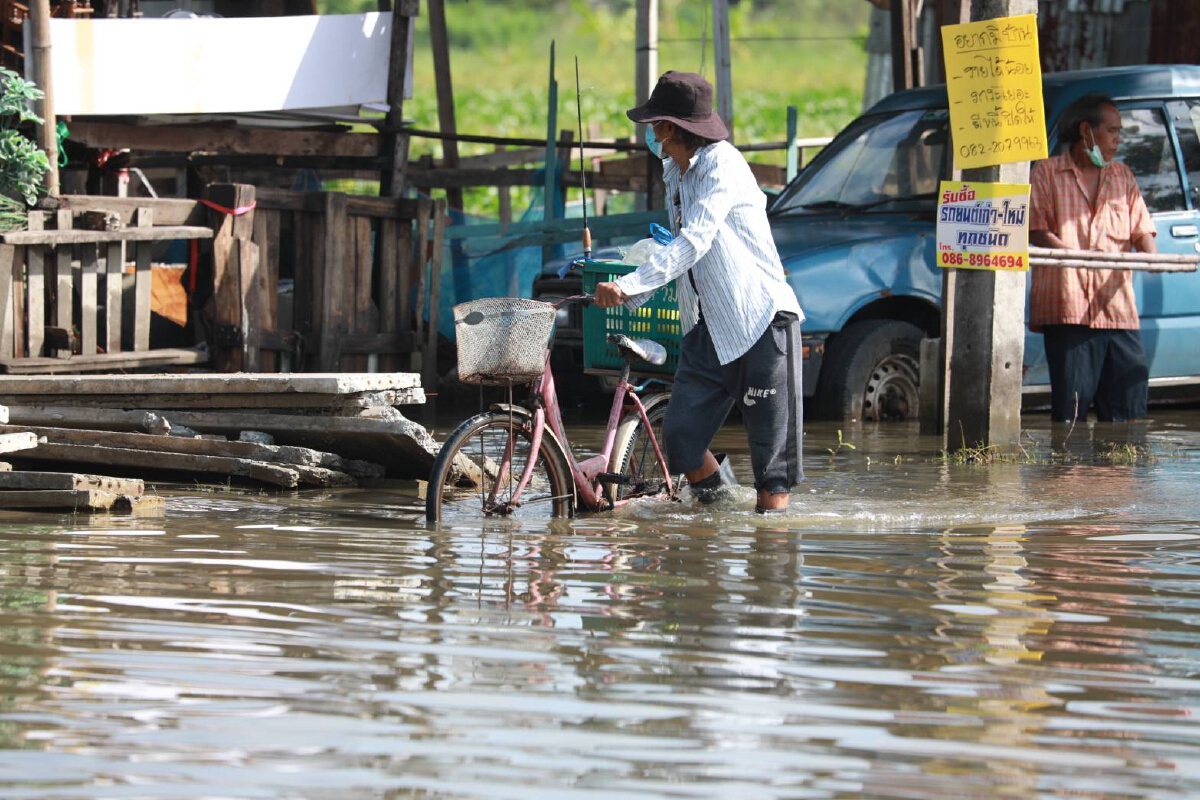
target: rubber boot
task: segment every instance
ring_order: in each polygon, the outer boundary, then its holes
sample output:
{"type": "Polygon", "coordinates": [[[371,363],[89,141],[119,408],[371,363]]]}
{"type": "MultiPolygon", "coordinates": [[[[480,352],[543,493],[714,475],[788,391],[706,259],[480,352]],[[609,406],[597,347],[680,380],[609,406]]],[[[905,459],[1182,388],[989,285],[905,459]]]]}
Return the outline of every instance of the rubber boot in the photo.
{"type": "Polygon", "coordinates": [[[718,463],[718,470],[706,478],[691,485],[692,492],[697,501],[707,505],[732,496],[733,492],[739,485],[726,454],[713,454],[718,463]]]}

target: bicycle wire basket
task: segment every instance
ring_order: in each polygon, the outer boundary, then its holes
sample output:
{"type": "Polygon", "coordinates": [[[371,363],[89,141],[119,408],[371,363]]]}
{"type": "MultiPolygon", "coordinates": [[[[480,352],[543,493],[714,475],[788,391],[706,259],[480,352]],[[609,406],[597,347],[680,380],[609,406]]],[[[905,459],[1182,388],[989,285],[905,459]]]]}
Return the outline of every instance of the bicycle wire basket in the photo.
{"type": "Polygon", "coordinates": [[[523,298],[485,298],[453,306],[460,383],[504,385],[530,382],[543,374],[546,352],[555,327],[556,309],[552,304],[523,298]]]}

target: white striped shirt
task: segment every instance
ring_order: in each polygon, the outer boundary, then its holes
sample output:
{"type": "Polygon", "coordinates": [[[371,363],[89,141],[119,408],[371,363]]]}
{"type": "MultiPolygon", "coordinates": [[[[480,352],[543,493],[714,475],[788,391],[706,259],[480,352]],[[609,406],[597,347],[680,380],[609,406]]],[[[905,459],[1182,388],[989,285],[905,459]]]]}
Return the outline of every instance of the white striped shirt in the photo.
{"type": "Polygon", "coordinates": [[[699,304],[720,363],[726,365],[746,353],[760,337],[778,311],[790,311],[805,319],[794,291],[786,281],[765,213],[766,199],[744,158],[730,143],[722,141],[701,148],[692,157],[683,175],[673,159],[664,159],[664,176],[674,240],[633,272],[615,281],[629,299],[627,306],[633,309],[647,301],[654,291],[675,279],[684,334],[694,327],[699,317],[696,295],[686,274],[690,268],[700,295],[699,304]],[[674,203],[678,197],[682,210],[674,203]]]}

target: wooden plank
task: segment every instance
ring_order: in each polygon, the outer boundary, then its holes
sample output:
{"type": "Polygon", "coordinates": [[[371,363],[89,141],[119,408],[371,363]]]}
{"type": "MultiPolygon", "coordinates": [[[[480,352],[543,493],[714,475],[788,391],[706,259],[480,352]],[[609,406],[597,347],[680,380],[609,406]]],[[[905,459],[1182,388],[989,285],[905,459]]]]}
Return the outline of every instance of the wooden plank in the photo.
{"type": "MultiPolygon", "coordinates": [[[[394,220],[384,219],[379,221],[375,263],[379,278],[380,298],[379,330],[385,334],[393,334],[398,332],[400,296],[399,292],[397,224],[394,220]]],[[[390,355],[386,355],[379,360],[380,368],[387,371],[396,369],[398,359],[390,355]]],[[[341,352],[346,352],[344,341],[341,352]]]]}
{"type": "Polygon", "coordinates": [[[172,453],[153,453],[138,449],[133,449],[64,444],[42,443],[37,448],[21,454],[20,461],[96,464],[139,469],[146,471],[161,471],[216,474],[237,477],[245,477],[285,488],[294,488],[300,484],[300,474],[296,469],[247,459],[172,453]]]}
{"type": "Polygon", "coordinates": [[[417,244],[415,268],[416,274],[416,290],[415,313],[413,323],[413,329],[419,334],[424,331],[424,315],[426,280],[426,274],[429,258],[429,224],[433,209],[432,201],[426,198],[422,198],[419,202],[417,220],[417,244]]]}
{"type": "MultiPolygon", "coordinates": [[[[152,289],[152,279],[151,248],[148,242],[143,241],[137,245],[135,262],[136,266],[134,296],[133,339],[133,349],[136,353],[150,350],[151,295],[152,289]]],[[[136,224],[138,228],[150,229],[153,225],[153,213],[148,207],[140,207],[137,213],[136,224]]]]}
{"type": "Polygon", "coordinates": [[[249,239],[238,238],[236,242],[238,251],[237,268],[239,291],[242,340],[242,357],[240,369],[250,372],[259,372],[260,366],[258,343],[260,339],[259,333],[262,329],[262,307],[265,302],[265,288],[261,283],[259,248],[249,239]]]}
{"type": "Polygon", "coordinates": [[[435,392],[437,384],[437,364],[438,326],[441,273],[447,216],[447,205],[444,199],[435,200],[433,250],[430,271],[430,287],[429,320],[425,350],[422,361],[423,367],[423,386],[435,392]]]}
{"type": "MultiPolygon", "coordinates": [[[[373,235],[371,218],[357,216],[354,220],[354,255],[352,264],[354,272],[354,311],[353,324],[348,326],[352,334],[370,334],[378,331],[378,313],[373,302],[373,235]]],[[[370,372],[368,355],[352,355],[346,368],[353,371],[370,372]]]]}
{"type": "Polygon", "coordinates": [[[144,229],[133,228],[117,231],[97,231],[81,230],[59,231],[54,230],[13,232],[0,234],[0,240],[7,244],[22,245],[53,245],[100,244],[112,241],[123,242],[151,242],[198,239],[209,239],[213,237],[212,229],[199,226],[157,226],[144,229]]]}
{"type": "MultiPolygon", "coordinates": [[[[396,271],[398,276],[399,324],[399,331],[406,334],[413,333],[412,322],[412,308],[413,264],[414,260],[413,245],[413,224],[411,220],[405,220],[399,225],[398,234],[396,271]]],[[[395,363],[392,368],[399,368],[399,363],[395,363]]]]}
{"type": "Polygon", "coordinates": [[[259,362],[254,371],[276,372],[278,365],[278,356],[274,351],[261,350],[263,344],[261,332],[265,330],[275,330],[278,326],[278,282],[281,212],[257,208],[254,227],[254,242],[258,248],[259,262],[259,284],[255,291],[266,301],[258,304],[259,318],[258,336],[252,346],[259,351],[255,355],[259,362]]]}
{"type": "Polygon", "coordinates": [[[127,198],[96,195],[64,195],[61,199],[69,206],[74,214],[79,216],[88,211],[95,211],[115,213],[119,215],[122,226],[131,226],[134,221],[136,210],[139,206],[152,208],[157,225],[163,226],[204,226],[206,217],[205,207],[193,199],[155,198],[127,198]]]}
{"type": "Polygon", "coordinates": [[[159,374],[70,376],[35,378],[0,376],[0,396],[23,396],[77,394],[92,396],[107,394],[214,394],[221,393],[260,394],[282,394],[305,393],[336,395],[420,388],[420,376],[413,372],[362,374],[332,373],[264,374],[159,374]]]}
{"type": "Polygon", "coordinates": [[[106,245],[105,270],[105,291],[106,297],[105,320],[105,331],[106,349],[108,354],[116,354],[122,351],[122,323],[124,251],[121,243],[113,242],[106,245]]]}
{"type": "Polygon", "coordinates": [[[277,128],[259,128],[239,125],[225,126],[195,124],[137,125],[76,119],[71,124],[70,139],[94,148],[119,150],[128,149],[161,152],[196,152],[242,154],[263,154],[279,156],[302,156],[373,157],[378,154],[379,135],[360,133],[313,131],[294,131],[277,128]]]}
{"type": "Polygon", "coordinates": [[[8,491],[0,492],[0,509],[65,509],[73,511],[88,510],[108,510],[117,504],[119,496],[113,493],[89,489],[79,490],[52,490],[8,491]]]}
{"type": "MultiPolygon", "coordinates": [[[[384,473],[383,467],[374,463],[345,459],[336,454],[300,447],[281,445],[268,445],[249,442],[191,438],[140,433],[48,427],[5,426],[1,430],[28,430],[52,443],[95,446],[156,452],[236,458],[280,464],[296,468],[318,468],[363,477],[381,477],[384,473]]],[[[30,486],[29,488],[68,488],[55,486],[30,486]]],[[[5,485],[0,476],[0,488],[5,485]]],[[[105,488],[97,486],[76,488],[105,488]]]]}
{"type": "Polygon", "coordinates": [[[14,268],[17,262],[16,257],[16,247],[8,245],[0,245],[0,357],[12,357],[14,353],[14,330],[15,310],[13,294],[13,286],[14,268]]]}
{"type": "MultiPolygon", "coordinates": [[[[337,453],[345,458],[368,461],[385,466],[388,476],[398,478],[427,478],[439,446],[424,426],[405,418],[393,409],[386,409],[386,417],[310,415],[242,412],[232,411],[218,413],[178,411],[170,414],[171,423],[190,427],[203,433],[237,437],[241,431],[259,431],[271,434],[279,445],[293,445],[337,453]]],[[[11,424],[143,431],[147,412],[110,409],[72,408],[54,405],[9,405],[11,424]]]]}
{"type": "MultiPolygon", "coordinates": [[[[63,242],[56,247],[54,291],[55,297],[53,320],[55,325],[68,331],[73,329],[73,246],[63,242]]],[[[60,209],[56,214],[58,232],[70,232],[72,225],[72,214],[70,209],[60,209]]],[[[72,352],[68,342],[68,347],[54,352],[57,357],[69,358],[72,352]]]]}
{"type": "MultiPolygon", "coordinates": [[[[239,215],[226,214],[212,209],[210,214],[215,233],[212,250],[213,256],[213,282],[212,315],[213,323],[223,329],[242,331],[243,341],[246,335],[245,300],[243,277],[252,265],[243,270],[241,260],[244,254],[238,240],[253,240],[253,211],[239,215]]],[[[212,202],[229,209],[243,209],[251,206],[256,200],[255,187],[244,184],[215,184],[208,187],[207,192],[212,202]]],[[[214,345],[212,349],[214,368],[222,372],[237,372],[243,368],[243,347],[214,345]]]]}
{"type": "Polygon", "coordinates": [[[80,355],[97,355],[98,348],[98,245],[82,245],[81,251],[80,294],[81,299],[80,348],[80,355]]]}
{"type": "MultiPolygon", "coordinates": [[[[57,394],[54,401],[64,406],[159,410],[164,409],[267,409],[318,410],[334,411],[418,404],[425,402],[424,389],[414,388],[345,395],[289,393],[285,394],[207,394],[199,393],[177,394],[133,394],[107,393],[100,395],[76,394],[57,394]]],[[[18,399],[16,395],[4,395],[0,392],[0,400],[18,399]]]]}
{"type": "Polygon", "coordinates": [[[0,472],[0,489],[9,490],[17,489],[28,490],[95,490],[140,497],[144,492],[144,482],[139,479],[116,478],[101,475],[34,471],[19,471],[17,472],[0,472]]]}
{"type": "Polygon", "coordinates": [[[191,348],[162,348],[141,353],[125,353],[99,354],[91,356],[74,356],[69,359],[45,358],[0,358],[0,370],[9,376],[20,375],[49,375],[79,372],[113,371],[128,369],[141,369],[157,366],[190,366],[208,363],[209,357],[208,351],[203,347],[191,348]]]}
{"type": "Polygon", "coordinates": [[[22,451],[32,449],[38,446],[37,438],[33,433],[21,431],[22,432],[15,432],[0,434],[0,453],[6,453],[22,451]]]}
{"type": "Polygon", "coordinates": [[[338,340],[349,331],[347,326],[353,294],[352,285],[347,285],[353,274],[348,269],[349,236],[345,194],[328,192],[324,197],[325,203],[321,228],[323,232],[323,267],[320,315],[318,371],[329,372],[339,369],[338,340]]]}
{"type": "MultiPolygon", "coordinates": [[[[314,317],[313,312],[316,307],[314,299],[314,273],[312,261],[313,245],[316,225],[312,214],[295,212],[293,216],[292,234],[293,246],[293,314],[292,329],[311,341],[314,317]]],[[[292,369],[303,369],[303,364],[294,364],[292,369]]]]}
{"type": "MultiPolygon", "coordinates": [[[[39,357],[43,355],[44,329],[46,322],[44,302],[45,296],[45,247],[35,245],[26,248],[26,338],[29,357],[39,357]]],[[[35,234],[44,228],[46,212],[30,212],[27,219],[28,233],[35,234]]]]}
{"type": "MultiPolygon", "coordinates": [[[[17,247],[14,256],[12,293],[13,307],[13,348],[12,357],[17,358],[27,355],[26,300],[25,294],[26,288],[26,268],[27,248],[17,247]]],[[[0,357],[7,357],[8,353],[3,353],[0,357]]]]}
{"type": "MultiPolygon", "coordinates": [[[[354,216],[365,216],[376,218],[410,220],[416,215],[417,201],[409,199],[350,195],[347,198],[347,213],[354,216]]],[[[306,192],[265,187],[256,187],[257,195],[257,210],[265,209],[319,213],[322,209],[321,192],[306,192]]]]}

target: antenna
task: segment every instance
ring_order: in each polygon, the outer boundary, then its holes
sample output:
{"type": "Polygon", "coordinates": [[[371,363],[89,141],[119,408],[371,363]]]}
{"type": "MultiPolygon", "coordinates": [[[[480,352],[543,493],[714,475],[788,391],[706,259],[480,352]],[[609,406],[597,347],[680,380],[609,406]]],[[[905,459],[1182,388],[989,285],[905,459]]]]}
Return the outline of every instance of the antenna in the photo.
{"type": "Polygon", "coordinates": [[[579,130],[579,143],[580,163],[581,185],[583,201],[583,233],[582,238],[584,257],[590,259],[592,250],[590,232],[587,222],[587,199],[586,178],[584,166],[584,141],[582,119],[581,97],[578,56],[576,54],[575,59],[576,85],[577,89],[577,110],[579,130]]]}

